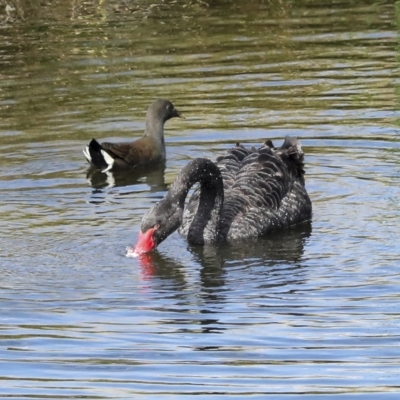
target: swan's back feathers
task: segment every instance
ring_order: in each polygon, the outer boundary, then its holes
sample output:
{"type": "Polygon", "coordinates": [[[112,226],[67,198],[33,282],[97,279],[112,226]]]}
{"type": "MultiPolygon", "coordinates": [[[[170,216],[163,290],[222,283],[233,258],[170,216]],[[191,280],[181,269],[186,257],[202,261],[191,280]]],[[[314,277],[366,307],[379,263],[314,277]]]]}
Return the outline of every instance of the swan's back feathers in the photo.
{"type": "Polygon", "coordinates": [[[235,180],[236,175],[241,167],[243,161],[247,156],[251,154],[251,151],[245,148],[238,143],[234,148],[228,150],[226,155],[217,158],[217,164],[221,172],[223,178],[224,186],[225,191],[231,187],[235,180]]]}
{"type": "MultiPolygon", "coordinates": [[[[247,149],[239,145],[228,151],[226,155],[219,157],[216,163],[222,174],[224,186],[224,202],[218,228],[218,240],[230,240],[259,236],[278,229],[287,227],[311,218],[311,202],[305,189],[304,174],[304,154],[297,138],[287,137],[280,148],[275,148],[271,141],[266,141],[262,147],[247,149]]],[[[186,236],[198,208],[199,198],[199,189],[196,188],[184,212],[183,221],[180,233],[186,236]]],[[[206,236],[206,232],[204,232],[204,242],[215,240],[206,236]]]]}

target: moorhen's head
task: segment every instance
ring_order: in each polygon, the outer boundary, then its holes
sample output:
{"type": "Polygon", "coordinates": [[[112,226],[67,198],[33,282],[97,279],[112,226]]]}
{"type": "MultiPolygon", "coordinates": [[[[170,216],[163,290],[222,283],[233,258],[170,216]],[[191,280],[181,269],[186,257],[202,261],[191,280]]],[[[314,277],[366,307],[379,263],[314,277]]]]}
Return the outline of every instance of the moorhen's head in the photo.
{"type": "Polygon", "coordinates": [[[154,120],[154,119],[163,121],[164,123],[168,120],[172,118],[177,117],[182,118],[182,115],[174,106],[169,100],[161,99],[157,99],[150,105],[147,112],[146,119],[148,121],[154,120]]]}

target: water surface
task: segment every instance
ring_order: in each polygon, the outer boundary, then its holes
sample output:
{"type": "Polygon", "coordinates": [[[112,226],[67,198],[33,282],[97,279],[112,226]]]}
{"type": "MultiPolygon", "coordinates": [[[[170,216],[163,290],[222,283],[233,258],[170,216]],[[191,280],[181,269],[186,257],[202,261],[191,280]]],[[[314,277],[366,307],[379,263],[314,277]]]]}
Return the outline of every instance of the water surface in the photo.
{"type": "Polygon", "coordinates": [[[0,321],[0,397],[5,398],[170,398],[195,396],[201,398],[330,398],[397,399],[400,391],[399,266],[400,170],[398,47],[399,4],[388,1],[297,2],[269,1],[207,1],[55,3],[36,8],[34,1],[2,14],[0,30],[0,221],[1,316],[0,321]],[[215,158],[237,142],[250,146],[271,138],[278,145],[287,134],[300,137],[306,156],[306,185],[313,202],[313,221],[285,232],[238,245],[200,248],[190,246],[175,232],[155,253],[141,259],[125,258],[125,247],[135,242],[142,216],[163,195],[181,168],[193,157],[215,158]],[[146,107],[157,97],[170,98],[187,119],[167,121],[166,134],[168,158],[165,171],[114,177],[89,173],[81,150],[92,137],[104,140],[125,140],[142,135],[146,107]]]}

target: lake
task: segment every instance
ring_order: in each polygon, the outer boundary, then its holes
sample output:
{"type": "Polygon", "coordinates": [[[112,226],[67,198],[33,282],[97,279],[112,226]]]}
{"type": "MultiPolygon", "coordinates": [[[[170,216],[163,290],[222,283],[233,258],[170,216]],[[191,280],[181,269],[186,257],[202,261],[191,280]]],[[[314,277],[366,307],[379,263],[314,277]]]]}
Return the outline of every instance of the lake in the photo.
{"type": "Polygon", "coordinates": [[[53,1],[25,0],[0,6],[0,258],[0,398],[173,399],[177,398],[276,399],[398,399],[400,394],[400,105],[399,53],[400,1],[203,0],[53,1]],[[143,214],[162,197],[183,166],[198,156],[214,160],[237,142],[250,147],[270,139],[279,146],[287,135],[299,137],[305,153],[306,187],[313,203],[312,222],[249,242],[202,248],[191,246],[176,232],[153,253],[141,258],[125,258],[125,248],[135,243],[143,214]],[[165,170],[119,175],[91,173],[81,151],[94,136],[102,141],[128,141],[143,135],[146,108],[156,97],[169,98],[187,119],[171,119],[165,126],[167,161],[165,170]]]}

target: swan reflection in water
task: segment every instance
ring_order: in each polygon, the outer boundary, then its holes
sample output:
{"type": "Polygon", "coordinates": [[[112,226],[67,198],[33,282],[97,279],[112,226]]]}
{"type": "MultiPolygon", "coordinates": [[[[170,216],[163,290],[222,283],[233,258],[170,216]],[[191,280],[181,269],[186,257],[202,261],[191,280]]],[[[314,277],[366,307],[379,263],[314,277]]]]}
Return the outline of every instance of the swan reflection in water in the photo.
{"type": "MultiPolygon", "coordinates": [[[[266,274],[270,273],[270,269],[279,265],[284,265],[283,270],[293,270],[301,267],[305,244],[312,233],[312,226],[310,220],[286,230],[272,233],[263,237],[255,238],[238,242],[225,243],[217,246],[213,245],[200,246],[188,245],[188,249],[192,257],[188,262],[200,265],[200,279],[202,288],[224,287],[224,276],[229,273],[229,268],[238,267],[245,269],[252,266],[262,266],[266,274]]],[[[186,286],[184,269],[189,267],[184,265],[182,260],[174,260],[156,251],[139,255],[137,259],[140,267],[142,279],[146,280],[157,277],[162,279],[175,280],[179,286],[186,286]]]]}
{"type": "Polygon", "coordinates": [[[291,285],[303,285],[307,279],[304,257],[304,248],[311,235],[311,222],[307,221],[288,230],[274,233],[261,238],[216,246],[187,246],[188,252],[183,252],[179,259],[166,256],[157,251],[140,255],[135,259],[139,264],[142,286],[158,297],[162,295],[163,305],[157,308],[158,311],[174,309],[179,311],[181,317],[169,320],[168,324],[173,325],[175,330],[184,329],[188,332],[215,333],[223,333],[228,327],[221,322],[225,307],[230,307],[230,303],[237,303],[236,290],[244,290],[248,295],[257,297],[259,301],[269,302],[268,298],[275,298],[282,293],[286,293],[291,285]]]}

